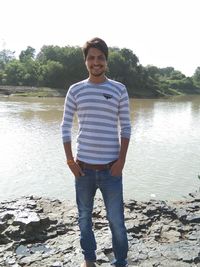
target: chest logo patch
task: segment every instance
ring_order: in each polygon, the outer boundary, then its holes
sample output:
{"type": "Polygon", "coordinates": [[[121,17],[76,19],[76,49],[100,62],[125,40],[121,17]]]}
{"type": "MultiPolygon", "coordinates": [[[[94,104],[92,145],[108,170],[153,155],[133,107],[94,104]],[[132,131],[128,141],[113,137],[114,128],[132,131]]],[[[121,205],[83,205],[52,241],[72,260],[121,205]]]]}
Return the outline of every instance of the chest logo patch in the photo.
{"type": "Polygon", "coordinates": [[[112,95],[108,94],[103,94],[103,95],[107,100],[112,98],[112,95]]]}

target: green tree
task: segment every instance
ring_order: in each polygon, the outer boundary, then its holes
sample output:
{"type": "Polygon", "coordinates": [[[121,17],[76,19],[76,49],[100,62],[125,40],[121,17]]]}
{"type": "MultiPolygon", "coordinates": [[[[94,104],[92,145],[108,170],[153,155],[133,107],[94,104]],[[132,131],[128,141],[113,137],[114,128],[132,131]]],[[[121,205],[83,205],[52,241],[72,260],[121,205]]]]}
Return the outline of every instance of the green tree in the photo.
{"type": "Polygon", "coordinates": [[[119,49],[115,48],[112,48],[109,54],[108,65],[108,73],[109,77],[112,77],[112,79],[116,80],[123,83],[124,81],[124,70],[125,72],[124,66],[125,64],[123,56],[121,54],[119,49]]]}
{"type": "Polygon", "coordinates": [[[51,87],[56,88],[62,88],[63,86],[63,78],[65,73],[64,70],[63,66],[61,63],[54,61],[48,60],[46,64],[41,66],[42,74],[42,78],[43,76],[41,83],[42,85],[51,87]]]}
{"type": "Polygon", "coordinates": [[[80,47],[65,47],[63,50],[64,55],[62,59],[62,63],[65,71],[65,77],[64,81],[65,85],[67,88],[72,84],[81,80],[85,79],[87,76],[88,75],[87,72],[84,61],[82,51],[80,47]]]}
{"type": "Polygon", "coordinates": [[[22,80],[23,85],[34,86],[40,85],[39,84],[39,82],[41,78],[41,68],[40,63],[36,61],[31,58],[30,59],[26,59],[26,61],[22,63],[23,66],[25,70],[25,74],[22,80]]]}
{"type": "Polygon", "coordinates": [[[155,66],[151,65],[147,65],[145,68],[145,69],[150,77],[153,79],[158,80],[158,78],[160,75],[159,68],[155,66]]]}
{"type": "Polygon", "coordinates": [[[5,68],[5,74],[6,84],[11,85],[23,85],[23,80],[26,73],[26,71],[24,65],[18,60],[14,59],[7,64],[5,68]]]}
{"type": "Polygon", "coordinates": [[[200,67],[196,67],[198,68],[196,69],[194,75],[193,74],[192,78],[195,84],[199,87],[200,87],[200,67]]]}
{"type": "Polygon", "coordinates": [[[108,73],[109,77],[125,84],[128,90],[129,96],[145,96],[151,97],[155,96],[160,95],[157,85],[152,78],[149,77],[148,71],[139,64],[139,60],[135,54],[130,50],[125,48],[121,49],[117,48],[110,48],[110,51],[108,63],[108,69],[109,69],[108,73]]]}
{"type": "Polygon", "coordinates": [[[3,49],[5,50],[0,51],[0,70],[4,69],[6,65],[7,64],[16,57],[14,56],[15,52],[10,51],[12,50],[3,49]]]}
{"type": "MultiPolygon", "coordinates": [[[[50,70],[51,67],[51,71],[56,66],[55,63],[53,68],[52,63],[48,68],[49,62],[55,62],[59,63],[56,68],[57,68],[59,64],[59,68],[63,71],[59,74],[61,75],[56,74],[56,77],[60,76],[58,77],[60,78],[53,82],[54,83],[54,87],[59,87],[57,88],[63,87],[61,88],[66,87],[68,88],[71,84],[83,79],[86,77],[87,73],[84,63],[82,52],[80,48],[81,47],[72,47],[68,46],[64,47],[52,46],[43,46],[41,50],[38,54],[36,58],[41,65],[44,66],[44,83],[45,85],[49,84],[49,82],[47,78],[49,76],[50,70]]],[[[52,73],[50,76],[52,77],[52,73]]]]}
{"type": "Polygon", "coordinates": [[[26,62],[27,60],[34,59],[35,53],[35,49],[30,46],[28,46],[26,50],[22,50],[19,56],[20,61],[22,62],[26,62]]]}
{"type": "MultiPolygon", "coordinates": [[[[67,88],[72,84],[86,78],[88,74],[86,70],[81,48],[79,47],[67,46],[63,47],[55,46],[43,46],[39,53],[35,57],[35,49],[29,46],[19,54],[19,60],[15,59],[14,52],[7,50],[0,51],[0,84],[15,85],[45,86],[57,88],[67,88]]],[[[143,67],[139,62],[138,57],[134,54],[132,50],[126,48],[120,49],[116,47],[109,47],[108,71],[107,74],[109,78],[116,80],[125,84],[128,90],[129,96],[142,97],[154,97],[166,95],[180,94],[184,93],[188,94],[200,93],[200,67],[197,68],[192,78],[186,76],[179,71],[174,69],[173,67],[159,68],[155,66],[151,66],[143,67]]]]}
{"type": "Polygon", "coordinates": [[[136,86],[138,78],[139,70],[138,65],[139,61],[135,54],[130,50],[125,48],[121,49],[115,48],[111,48],[108,63],[109,74],[112,78],[117,80],[123,83],[128,87],[132,87],[136,86]]]}
{"type": "Polygon", "coordinates": [[[49,60],[52,61],[59,62],[61,63],[63,59],[64,56],[63,49],[62,47],[50,45],[49,46],[45,45],[46,46],[43,46],[38,54],[37,53],[36,59],[42,64],[46,64],[49,60]]]}

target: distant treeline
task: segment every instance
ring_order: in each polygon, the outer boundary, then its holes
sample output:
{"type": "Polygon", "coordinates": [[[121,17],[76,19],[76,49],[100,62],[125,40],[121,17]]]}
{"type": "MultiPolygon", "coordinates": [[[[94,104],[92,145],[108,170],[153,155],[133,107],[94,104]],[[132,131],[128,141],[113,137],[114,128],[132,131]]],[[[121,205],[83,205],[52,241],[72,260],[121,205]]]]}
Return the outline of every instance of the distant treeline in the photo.
{"type": "MultiPolygon", "coordinates": [[[[72,84],[86,78],[88,74],[84,62],[81,48],[72,46],[61,47],[57,46],[43,46],[37,56],[35,49],[29,46],[26,50],[21,51],[18,60],[15,56],[15,52],[5,49],[0,52],[0,85],[29,86],[43,87],[60,88],[67,88],[72,84]]],[[[109,50],[108,71],[107,76],[112,79],[122,82],[127,86],[128,92],[130,97],[156,97],[181,94],[200,94],[200,67],[198,67],[192,77],[187,77],[179,71],[174,69],[173,67],[159,68],[151,65],[145,67],[140,64],[138,58],[131,50],[126,48],[120,49],[112,46],[109,50]]]]}

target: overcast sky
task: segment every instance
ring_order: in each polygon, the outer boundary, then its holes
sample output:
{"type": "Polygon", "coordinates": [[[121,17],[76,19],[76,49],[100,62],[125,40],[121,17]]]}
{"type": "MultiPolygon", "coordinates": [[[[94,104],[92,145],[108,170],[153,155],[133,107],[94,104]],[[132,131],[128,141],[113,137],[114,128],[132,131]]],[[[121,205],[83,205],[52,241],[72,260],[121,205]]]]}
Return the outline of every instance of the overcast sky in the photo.
{"type": "Polygon", "coordinates": [[[4,49],[9,49],[16,52],[16,56],[28,46],[32,46],[38,52],[43,45],[76,46],[74,45],[82,46],[85,41],[96,36],[103,38],[109,46],[123,47],[131,49],[136,55],[143,66],[150,65],[154,65],[158,67],[173,67],[188,76],[192,76],[195,70],[200,64],[200,0],[103,0],[99,1],[91,0],[0,0],[0,50],[4,49]]]}

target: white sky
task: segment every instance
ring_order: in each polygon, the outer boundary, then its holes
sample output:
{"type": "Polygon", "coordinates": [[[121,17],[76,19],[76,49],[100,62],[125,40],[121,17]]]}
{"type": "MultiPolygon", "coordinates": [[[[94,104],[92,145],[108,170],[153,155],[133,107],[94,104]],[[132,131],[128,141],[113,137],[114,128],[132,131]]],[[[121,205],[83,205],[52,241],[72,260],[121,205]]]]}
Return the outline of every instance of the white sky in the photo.
{"type": "Polygon", "coordinates": [[[167,67],[171,66],[188,76],[192,76],[195,70],[200,64],[200,0],[101,0],[97,1],[93,0],[0,0],[0,50],[4,49],[9,49],[16,52],[16,56],[28,46],[32,46],[38,52],[43,45],[56,45],[63,46],[70,45],[74,46],[77,45],[82,46],[86,40],[97,36],[104,39],[109,46],[116,46],[120,48],[129,48],[134,52],[143,66],[150,64],[159,67],[167,67]]]}

